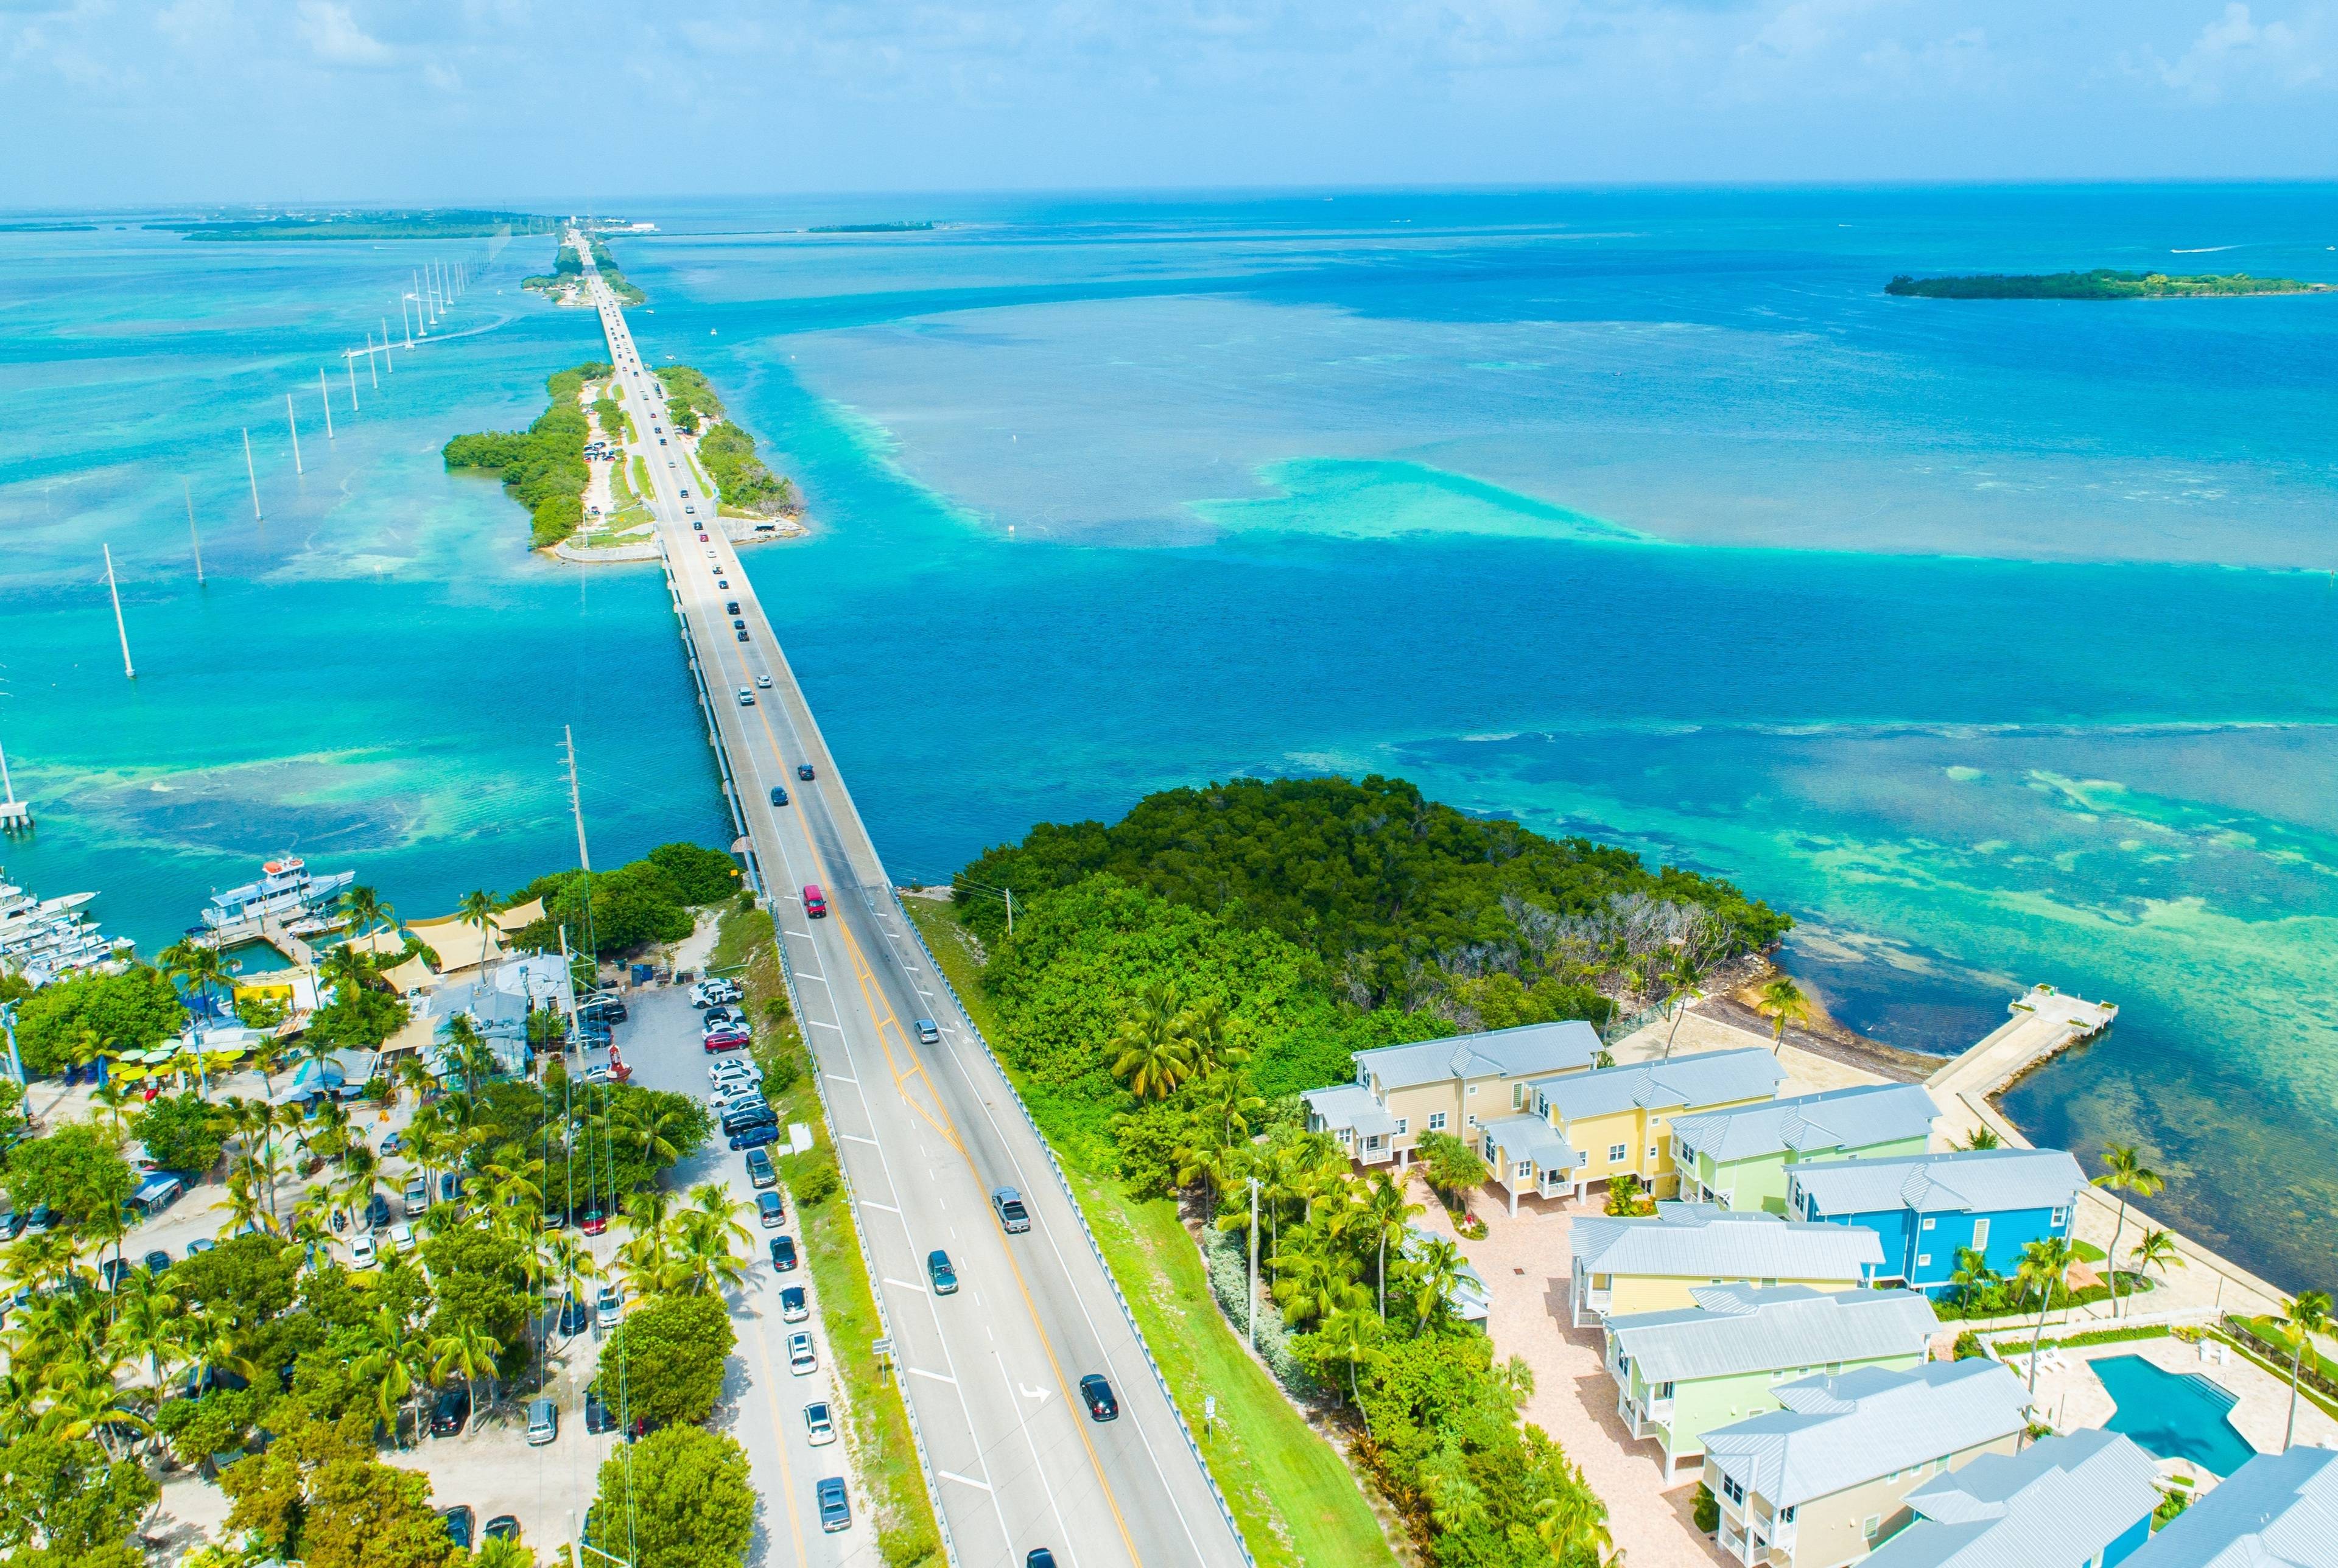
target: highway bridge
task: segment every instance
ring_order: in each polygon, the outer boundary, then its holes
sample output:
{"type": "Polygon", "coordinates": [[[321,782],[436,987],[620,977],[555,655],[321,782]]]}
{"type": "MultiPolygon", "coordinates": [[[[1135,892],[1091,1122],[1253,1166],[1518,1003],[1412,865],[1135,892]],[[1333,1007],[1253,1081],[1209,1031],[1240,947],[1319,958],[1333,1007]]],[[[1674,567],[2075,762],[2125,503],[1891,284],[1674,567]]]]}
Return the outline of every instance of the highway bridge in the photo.
{"type": "MultiPolygon", "coordinates": [[[[952,1562],[965,1568],[1021,1568],[1042,1547],[1067,1568],[1243,1564],[1251,1560],[1182,1418],[1165,1392],[1047,1149],[912,930],[748,574],[715,521],[716,506],[660,411],[663,398],[580,233],[573,232],[637,427],[634,451],[648,457],[656,529],[675,608],[752,874],[770,905],[926,1471],[952,1562]],[[1088,1374],[1106,1377],[1120,1404],[1116,1420],[1092,1421],[1078,1391],[1088,1374]],[[1030,1210],[1028,1232],[1005,1234],[990,1201],[999,1187],[1016,1188],[1030,1210]],[[947,1250],[962,1288],[946,1298],[928,1292],[926,1258],[947,1250]],[[809,919],[802,888],[823,889],[828,916],[809,919]],[[933,1020],[938,1038],[920,1040],[918,1019],[933,1020]]],[[[774,1520],[766,1534],[806,1561],[806,1532],[774,1520]]]]}

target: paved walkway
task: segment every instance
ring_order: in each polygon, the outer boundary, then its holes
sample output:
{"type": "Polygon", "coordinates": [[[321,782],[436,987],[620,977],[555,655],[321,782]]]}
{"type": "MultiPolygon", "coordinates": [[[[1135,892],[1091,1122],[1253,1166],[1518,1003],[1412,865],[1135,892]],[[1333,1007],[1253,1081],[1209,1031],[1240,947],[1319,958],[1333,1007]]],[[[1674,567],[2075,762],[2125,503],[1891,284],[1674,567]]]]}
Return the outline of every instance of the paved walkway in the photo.
{"type": "Polygon", "coordinates": [[[1411,1196],[1429,1208],[1420,1223],[1456,1241],[1488,1285],[1491,1298],[1488,1328],[1498,1355],[1521,1357],[1533,1371],[1535,1391],[1523,1414],[1560,1445],[1608,1509],[1610,1536],[1630,1568],[1711,1568],[1732,1562],[1694,1526],[1689,1514],[1699,1473],[1684,1465],[1665,1490],[1660,1448],[1653,1441],[1634,1441],[1615,1412],[1616,1389],[1604,1369],[1599,1330],[1562,1328],[1569,1281],[1568,1242],[1572,1214],[1598,1211],[1596,1206],[1565,1211],[1542,1200],[1521,1198],[1518,1218],[1511,1220],[1489,1194],[1479,1193],[1472,1210],[1488,1220],[1488,1236],[1474,1243],[1454,1237],[1442,1207],[1418,1180],[1411,1196]]]}

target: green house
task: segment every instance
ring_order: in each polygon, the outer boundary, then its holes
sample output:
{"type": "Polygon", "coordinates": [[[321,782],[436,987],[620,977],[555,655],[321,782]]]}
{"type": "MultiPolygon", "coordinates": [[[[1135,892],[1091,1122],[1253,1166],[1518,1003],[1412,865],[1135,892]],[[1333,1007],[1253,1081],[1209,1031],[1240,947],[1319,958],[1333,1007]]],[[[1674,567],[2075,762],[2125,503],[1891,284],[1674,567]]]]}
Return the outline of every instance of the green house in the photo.
{"type": "Polygon", "coordinates": [[[1740,1211],[1785,1212],[1789,1168],[1801,1163],[1926,1153],[1938,1107],[1925,1089],[1910,1083],[1858,1087],[1679,1118],[1672,1122],[1674,1161],[1681,1181],[1679,1195],[1684,1201],[1707,1202],[1740,1211]]]}
{"type": "Polygon", "coordinates": [[[1782,1407],[1774,1389],[1796,1379],[1873,1366],[1900,1370],[1921,1365],[1939,1320],[1924,1294],[1912,1290],[1822,1292],[1804,1287],[1714,1286],[1694,1290],[1695,1307],[1610,1318],[1606,1324],[1606,1366],[1617,1388],[1617,1413],[1636,1437],[1661,1442],[1667,1485],[1677,1461],[1702,1456],[1706,1431],[1782,1407]]]}

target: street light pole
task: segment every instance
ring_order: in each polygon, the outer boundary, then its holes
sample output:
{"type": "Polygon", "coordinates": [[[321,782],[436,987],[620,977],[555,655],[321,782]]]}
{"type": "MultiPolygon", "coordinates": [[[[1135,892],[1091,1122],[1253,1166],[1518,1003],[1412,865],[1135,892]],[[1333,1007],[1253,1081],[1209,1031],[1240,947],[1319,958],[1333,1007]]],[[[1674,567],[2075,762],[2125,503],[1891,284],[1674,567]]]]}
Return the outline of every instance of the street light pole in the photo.
{"type": "Polygon", "coordinates": [[[1257,1246],[1259,1181],[1253,1175],[1248,1179],[1251,1202],[1248,1232],[1248,1338],[1249,1348],[1254,1355],[1257,1302],[1257,1246]]]}

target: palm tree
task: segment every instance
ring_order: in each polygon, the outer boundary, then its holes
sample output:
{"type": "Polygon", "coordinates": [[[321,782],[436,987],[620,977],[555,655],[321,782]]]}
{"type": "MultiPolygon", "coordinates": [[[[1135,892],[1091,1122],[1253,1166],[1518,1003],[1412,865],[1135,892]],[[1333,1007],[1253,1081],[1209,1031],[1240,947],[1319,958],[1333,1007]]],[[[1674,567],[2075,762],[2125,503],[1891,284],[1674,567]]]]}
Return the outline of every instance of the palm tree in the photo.
{"type": "Polygon", "coordinates": [[[1283,1308],[1287,1321],[1296,1327],[1325,1319],[1342,1310],[1361,1308],[1370,1303],[1370,1296],[1354,1279],[1355,1261],[1342,1253],[1296,1245],[1292,1253],[1277,1260],[1278,1278],[1273,1289],[1274,1298],[1283,1308]]]}
{"type": "Polygon", "coordinates": [[[1213,1076],[1222,1067],[1238,1065],[1249,1060],[1251,1053],[1233,1043],[1233,1021],[1221,996],[1213,995],[1203,996],[1183,1014],[1183,1034],[1190,1046],[1196,1075],[1205,1079],[1213,1076]]]}
{"type": "Polygon", "coordinates": [[[2168,1267],[2186,1267],[2186,1261],[2180,1254],[2176,1240],[2171,1232],[2162,1228],[2145,1230],[2131,1256],[2139,1277],[2156,1268],[2165,1280],[2168,1267]]]}
{"type": "Polygon", "coordinates": [[[1465,1261],[1456,1243],[1440,1236],[1425,1240],[1412,1258],[1413,1302],[1417,1328],[1424,1329],[1449,1299],[1458,1284],[1465,1261]]]}
{"type": "Polygon", "coordinates": [[[158,1394],[164,1381],[166,1363],[177,1362],[186,1345],[186,1321],[178,1296],[142,1267],[125,1277],[114,1293],[114,1316],[108,1340],[125,1356],[148,1362],[158,1394]]]}
{"type": "Polygon", "coordinates": [[[2132,1191],[2146,1198],[2164,1190],[2165,1179],[2144,1165],[2136,1146],[2113,1143],[2104,1147],[2105,1171],[2092,1180],[2092,1184],[2119,1192],[2119,1211],[2110,1251],[2113,1317],[2119,1315],[2119,1296],[2116,1261],[2127,1210],[2127,1192],[2132,1191]]]}
{"type": "Polygon", "coordinates": [[[374,1319],[367,1326],[365,1348],[351,1366],[352,1376],[373,1391],[379,1416],[388,1429],[393,1445],[398,1441],[404,1404],[415,1393],[420,1381],[418,1372],[425,1361],[426,1348],[410,1328],[402,1316],[387,1306],[378,1308],[374,1319]]]}
{"type": "Polygon", "coordinates": [[[460,923],[478,928],[482,938],[480,963],[483,972],[486,964],[495,926],[496,894],[481,888],[464,895],[459,905],[460,923]]]}
{"type": "Polygon", "coordinates": [[[1704,968],[1695,953],[1685,947],[1676,952],[1663,975],[1666,990],[1665,1002],[1673,1010],[1672,1022],[1665,1039],[1663,1059],[1668,1061],[1680,1022],[1685,1017],[1687,1004],[1704,981],[1704,968]]]}
{"type": "Polygon", "coordinates": [[[1959,1247],[1956,1250],[1957,1268],[1950,1277],[1950,1283],[1956,1289],[1960,1304],[1969,1306],[1973,1297],[1984,1293],[2001,1281],[2001,1277],[1989,1265],[1984,1253],[1970,1247],[1959,1247]]]}
{"type": "Polygon", "coordinates": [[[376,925],[394,925],[394,909],[380,898],[376,889],[367,885],[354,885],[346,890],[341,897],[342,908],[349,920],[352,931],[360,937],[370,934],[376,925]]]}
{"type": "Polygon", "coordinates": [[[194,988],[208,1005],[213,986],[230,985],[231,977],[219,949],[186,938],[165,947],[157,956],[158,965],[170,978],[194,988]]]}
{"type": "Polygon", "coordinates": [[[2014,1279],[2025,1289],[2033,1284],[2040,1290],[2040,1307],[2029,1371],[2029,1389],[2034,1395],[2043,1327],[2056,1290],[2062,1288],[2068,1268],[2077,1256],[2068,1240],[2057,1236],[2028,1243],[2014,1279]]]}
{"type": "Polygon", "coordinates": [[[1757,1011],[1773,1020],[1774,1031],[1773,1055],[1782,1053],[1783,1034],[1791,1024],[1806,1023],[1812,1015],[1812,1006],[1808,997],[1790,976],[1779,975],[1763,986],[1758,996],[1757,1011]]]}
{"type": "Polygon", "coordinates": [[[1539,1500],[1535,1505],[1537,1517],[1533,1531],[1555,1563],[1566,1568],[1612,1563],[1613,1542],[1606,1523],[1606,1509],[1577,1473],[1573,1485],[1539,1500]]]}
{"type": "Polygon", "coordinates": [[[2293,1443],[2303,1356],[2311,1345],[2315,1333],[2328,1327],[2333,1303],[2330,1294],[2317,1290],[2308,1290],[2290,1300],[2279,1320],[2288,1327],[2293,1350],[2293,1367],[2289,1408],[2283,1451],[2286,1452],[2293,1443]]]}
{"type": "Polygon", "coordinates": [[[1177,1011],[1175,991],[1164,981],[1148,986],[1136,1012],[1123,1022],[1114,1040],[1119,1050],[1111,1070],[1141,1099],[1162,1099],[1194,1070],[1193,1047],[1184,1031],[1182,1014],[1177,1011]]]}
{"type": "MultiPolygon", "coordinates": [[[[1323,1318],[1315,1334],[1319,1343],[1332,1357],[1348,1367],[1351,1401],[1362,1414],[1358,1374],[1360,1367],[1376,1356],[1374,1348],[1382,1331],[1382,1320],[1355,1308],[1345,1308],[1323,1318]]],[[[1368,1436],[1370,1433],[1369,1415],[1364,1416],[1368,1436]]]]}
{"type": "Polygon", "coordinates": [[[1364,1224],[1377,1249],[1376,1282],[1379,1318],[1383,1324],[1386,1319],[1387,1250],[1391,1239],[1401,1248],[1406,1237],[1410,1220],[1426,1211],[1423,1206],[1410,1202],[1407,1191],[1384,1171],[1374,1173],[1362,1205],[1364,1224]]]}
{"type": "Polygon", "coordinates": [[[428,1340],[425,1352],[429,1357],[431,1380],[442,1383],[451,1376],[460,1375],[465,1380],[467,1393],[476,1404],[476,1377],[495,1373],[504,1346],[475,1321],[467,1320],[428,1340]]]}
{"type": "Polygon", "coordinates": [[[1967,1152],[1992,1151],[2002,1147],[1999,1134],[1987,1126],[1980,1126],[1974,1129],[1960,1147],[1967,1152]]]}

